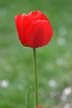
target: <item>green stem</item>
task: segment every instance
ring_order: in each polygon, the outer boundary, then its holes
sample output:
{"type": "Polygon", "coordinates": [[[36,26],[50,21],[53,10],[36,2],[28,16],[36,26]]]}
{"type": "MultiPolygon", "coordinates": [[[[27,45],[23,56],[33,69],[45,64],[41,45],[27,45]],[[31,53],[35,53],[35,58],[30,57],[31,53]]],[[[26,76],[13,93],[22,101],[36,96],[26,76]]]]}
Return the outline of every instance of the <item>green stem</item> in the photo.
{"type": "Polygon", "coordinates": [[[35,73],[35,92],[36,102],[36,106],[38,106],[38,88],[37,75],[37,70],[36,57],[36,49],[34,47],[33,50],[34,61],[35,73]]]}

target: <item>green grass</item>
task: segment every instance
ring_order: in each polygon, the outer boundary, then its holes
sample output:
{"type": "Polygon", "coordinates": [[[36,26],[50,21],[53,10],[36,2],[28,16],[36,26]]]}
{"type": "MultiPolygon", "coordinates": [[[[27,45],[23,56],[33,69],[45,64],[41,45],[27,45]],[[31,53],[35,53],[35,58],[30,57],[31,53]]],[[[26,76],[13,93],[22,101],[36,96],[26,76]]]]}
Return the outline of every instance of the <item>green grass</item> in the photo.
{"type": "Polygon", "coordinates": [[[70,0],[35,0],[37,1],[31,0],[0,0],[0,80],[8,80],[9,82],[9,86],[6,88],[4,88],[0,86],[0,108],[26,108],[25,105],[26,102],[28,103],[27,106],[28,104],[27,108],[31,108],[33,107],[34,93],[33,87],[34,85],[34,72],[33,57],[33,53],[32,49],[26,47],[22,47],[22,46],[19,41],[18,38],[14,22],[14,16],[19,13],[26,13],[33,10],[40,10],[44,12],[50,19],[52,23],[54,31],[54,35],[51,42],[50,42],[48,46],[41,48],[37,49],[37,58],[38,70],[39,90],[39,101],[40,105],[44,106],[44,108],[54,108],[58,106],[59,106],[60,102],[59,97],[51,97],[50,94],[53,91],[57,91],[61,92],[65,87],[70,86],[72,85],[72,77],[71,79],[72,73],[72,1],[70,0]],[[56,88],[50,88],[48,85],[48,81],[53,79],[57,81],[58,85],[58,87],[56,88]],[[57,43],[57,40],[60,38],[64,38],[65,40],[65,45],[61,46],[60,47],[57,43]],[[58,58],[62,58],[64,61],[64,65],[57,64],[56,61],[58,58]],[[62,35],[62,31],[63,27],[66,31],[66,32],[63,37],[62,35]],[[29,94],[29,90],[32,86],[31,92],[29,94]],[[62,30],[61,31],[61,32],[58,31],[62,30]]]}

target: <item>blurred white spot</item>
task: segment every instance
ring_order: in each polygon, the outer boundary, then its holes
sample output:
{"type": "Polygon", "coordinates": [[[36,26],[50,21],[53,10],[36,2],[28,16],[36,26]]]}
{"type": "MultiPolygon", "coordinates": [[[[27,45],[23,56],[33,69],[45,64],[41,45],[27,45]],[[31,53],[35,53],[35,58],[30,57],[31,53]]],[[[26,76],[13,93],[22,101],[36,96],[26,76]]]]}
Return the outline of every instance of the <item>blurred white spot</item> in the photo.
{"type": "Polygon", "coordinates": [[[56,64],[60,66],[64,66],[65,64],[65,62],[63,58],[57,58],[56,60],[56,64]]]}
{"type": "Polygon", "coordinates": [[[62,93],[61,100],[65,102],[66,101],[67,101],[68,96],[72,93],[72,89],[69,87],[68,87],[64,89],[62,93]]]}
{"type": "Polygon", "coordinates": [[[69,87],[68,87],[64,89],[63,94],[63,95],[67,96],[71,94],[72,93],[72,89],[69,87]]]}
{"type": "Polygon", "coordinates": [[[0,81],[0,86],[4,88],[7,88],[9,86],[9,82],[7,80],[4,80],[0,81]]]}
{"type": "Polygon", "coordinates": [[[64,38],[59,38],[57,41],[58,45],[60,46],[64,46],[66,42],[64,38]]]}
{"type": "Polygon", "coordinates": [[[7,9],[4,8],[0,8],[0,16],[6,16],[7,14],[7,9]]]}
{"type": "Polygon", "coordinates": [[[60,29],[59,27],[58,33],[59,31],[59,36],[65,36],[67,33],[67,29],[65,27],[61,27],[60,29]]]}
{"type": "Polygon", "coordinates": [[[63,108],[71,108],[70,105],[71,104],[66,103],[63,108]]]}
{"type": "Polygon", "coordinates": [[[57,86],[57,82],[55,80],[51,80],[49,81],[48,82],[48,86],[54,88],[57,86]]]}

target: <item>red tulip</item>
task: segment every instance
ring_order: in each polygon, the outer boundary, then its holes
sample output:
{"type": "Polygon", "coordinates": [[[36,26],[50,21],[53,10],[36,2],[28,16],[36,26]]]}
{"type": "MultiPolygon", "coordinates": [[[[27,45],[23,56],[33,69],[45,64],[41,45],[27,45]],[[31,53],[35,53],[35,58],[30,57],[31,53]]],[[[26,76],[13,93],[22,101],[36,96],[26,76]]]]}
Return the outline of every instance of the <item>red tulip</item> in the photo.
{"type": "Polygon", "coordinates": [[[36,108],[42,108],[42,106],[36,106],[36,108]]]}
{"type": "Polygon", "coordinates": [[[16,15],[15,19],[16,27],[18,32],[19,38],[21,42],[23,45],[24,46],[28,46],[32,48],[36,48],[41,47],[47,44],[48,44],[52,37],[53,33],[52,27],[49,20],[44,14],[39,11],[33,11],[35,12],[31,12],[28,14],[24,14],[16,15]]]}

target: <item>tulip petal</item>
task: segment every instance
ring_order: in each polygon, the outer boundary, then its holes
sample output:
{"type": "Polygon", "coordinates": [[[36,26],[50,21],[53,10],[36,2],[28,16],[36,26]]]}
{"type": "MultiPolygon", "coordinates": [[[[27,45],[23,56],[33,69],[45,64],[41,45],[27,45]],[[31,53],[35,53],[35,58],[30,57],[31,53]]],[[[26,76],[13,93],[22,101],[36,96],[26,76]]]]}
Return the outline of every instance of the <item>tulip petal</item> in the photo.
{"type": "Polygon", "coordinates": [[[32,16],[30,15],[31,16],[23,14],[22,15],[18,15],[15,17],[16,25],[19,37],[19,38],[21,42],[24,46],[28,46],[27,43],[25,35],[25,31],[26,31],[29,26],[30,28],[30,24],[32,24],[32,16]]]}
{"type": "Polygon", "coordinates": [[[24,43],[23,34],[23,24],[22,15],[18,15],[16,16],[15,17],[15,21],[17,30],[19,37],[19,38],[22,44],[24,43]]]}
{"type": "Polygon", "coordinates": [[[34,20],[48,20],[48,19],[42,12],[38,11],[34,11],[32,13],[31,11],[31,15],[36,19],[34,20]]]}
{"type": "Polygon", "coordinates": [[[32,17],[30,14],[26,14],[28,15],[23,15],[23,35],[25,31],[31,26],[34,21],[33,15],[32,17]]]}
{"type": "Polygon", "coordinates": [[[28,40],[27,41],[29,46],[33,48],[37,48],[45,45],[49,42],[51,38],[53,33],[52,30],[51,24],[47,21],[45,20],[46,21],[42,20],[43,21],[39,20],[37,21],[33,24],[31,28],[28,29],[25,33],[26,37],[28,40]]]}
{"type": "Polygon", "coordinates": [[[32,17],[30,14],[26,14],[28,15],[23,15],[23,37],[24,43],[22,44],[28,46],[28,40],[27,42],[28,39],[26,35],[25,34],[26,31],[30,28],[31,28],[32,25],[34,21],[33,15],[32,17]]]}

